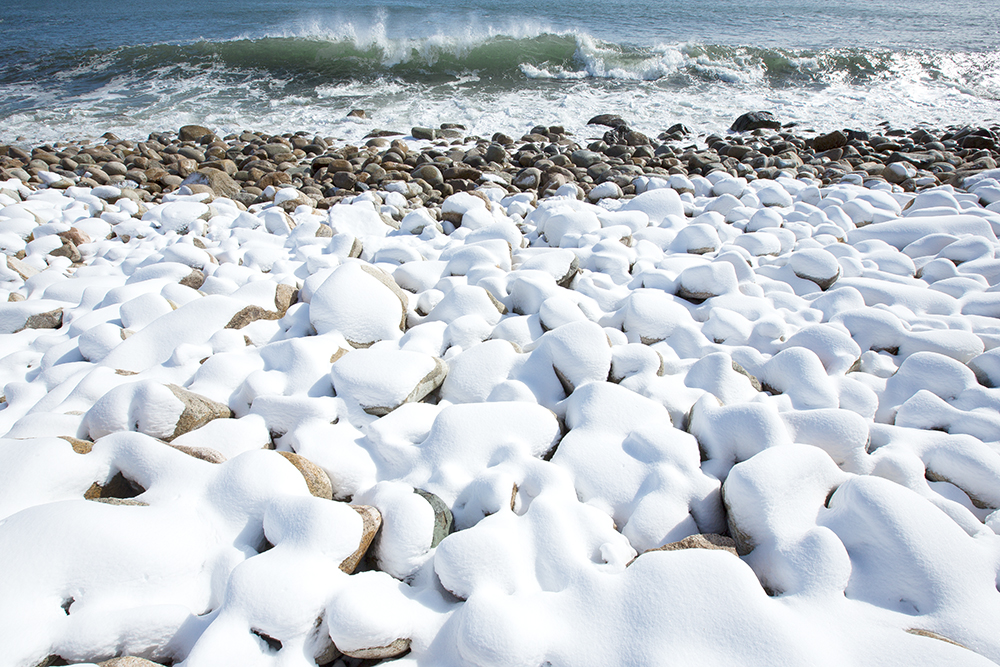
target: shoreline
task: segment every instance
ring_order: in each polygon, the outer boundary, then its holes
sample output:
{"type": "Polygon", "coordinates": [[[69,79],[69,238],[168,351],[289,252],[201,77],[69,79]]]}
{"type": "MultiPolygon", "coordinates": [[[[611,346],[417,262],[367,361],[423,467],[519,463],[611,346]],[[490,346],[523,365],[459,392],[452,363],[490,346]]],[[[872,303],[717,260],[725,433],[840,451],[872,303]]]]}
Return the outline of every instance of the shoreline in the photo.
{"type": "Polygon", "coordinates": [[[99,140],[36,145],[27,150],[16,145],[0,145],[0,179],[17,178],[30,185],[52,188],[114,186],[125,189],[127,197],[154,204],[185,186],[182,194],[202,193],[234,199],[244,207],[273,201],[274,190],[291,187],[297,191],[294,201],[325,209],[343,199],[374,189],[400,192],[413,204],[438,208],[446,196],[490,183],[513,193],[530,191],[541,197],[555,193],[561,186],[576,185],[579,198],[624,197],[635,195],[634,178],[705,175],[719,170],[747,180],[782,177],[814,179],[826,186],[842,180],[912,192],[944,184],[960,188],[965,177],[997,167],[1000,157],[1000,127],[956,127],[933,133],[925,129],[844,130],[821,134],[784,127],[769,112],[753,112],[738,119],[728,133],[696,137],[690,129],[678,123],[653,137],[634,130],[619,116],[604,114],[591,119],[587,127],[602,138],[574,136],[558,126],[533,126],[517,139],[497,132],[488,138],[469,135],[461,124],[442,123],[440,128],[412,128],[410,134],[374,129],[359,146],[302,131],[275,135],[249,131],[218,137],[207,127],[191,125],[174,132],[153,133],[144,141],[122,140],[108,133],[99,140]]]}

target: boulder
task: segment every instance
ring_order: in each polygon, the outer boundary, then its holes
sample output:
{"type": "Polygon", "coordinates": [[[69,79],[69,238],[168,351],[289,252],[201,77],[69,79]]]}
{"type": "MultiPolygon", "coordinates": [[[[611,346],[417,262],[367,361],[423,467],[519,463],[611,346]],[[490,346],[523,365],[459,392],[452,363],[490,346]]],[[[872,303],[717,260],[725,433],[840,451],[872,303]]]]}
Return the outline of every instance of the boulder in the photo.
{"type": "Polygon", "coordinates": [[[205,136],[213,134],[211,130],[206,127],[197,125],[187,125],[180,128],[178,134],[179,139],[183,142],[196,142],[200,140],[205,136]]]}
{"type": "Polygon", "coordinates": [[[405,327],[407,296],[389,276],[379,269],[359,262],[350,262],[337,267],[311,298],[309,313],[310,321],[319,334],[337,331],[355,347],[367,347],[382,339],[399,339],[405,327]]]}
{"type": "Polygon", "coordinates": [[[599,115],[592,117],[587,124],[602,125],[613,128],[627,124],[626,121],[619,116],[614,114],[599,114],[599,115]]]}
{"type": "Polygon", "coordinates": [[[730,130],[736,132],[745,132],[760,129],[780,129],[781,124],[771,112],[765,111],[754,111],[745,113],[738,117],[731,126],[730,130]]]}
{"type": "Polygon", "coordinates": [[[440,386],[447,375],[447,366],[438,358],[416,351],[375,348],[354,350],[339,357],[331,368],[331,380],[338,396],[347,402],[349,406],[359,408],[368,414],[380,417],[390,413],[405,403],[418,402],[440,386]]]}

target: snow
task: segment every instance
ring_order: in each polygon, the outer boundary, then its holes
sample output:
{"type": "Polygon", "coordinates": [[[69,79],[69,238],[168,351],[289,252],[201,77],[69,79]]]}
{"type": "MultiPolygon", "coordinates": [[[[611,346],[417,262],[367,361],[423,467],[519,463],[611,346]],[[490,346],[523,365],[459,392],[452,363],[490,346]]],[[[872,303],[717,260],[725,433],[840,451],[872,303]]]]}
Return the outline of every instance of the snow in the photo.
{"type": "Polygon", "coordinates": [[[967,180],[968,193],[944,185],[910,195],[895,187],[792,180],[748,181],[717,172],[705,177],[637,178],[634,198],[609,185],[582,196],[575,186],[541,201],[526,193],[509,195],[492,184],[447,198],[441,210],[409,208],[405,186],[348,199],[326,211],[279,206],[298,196],[286,188],[250,208],[202,195],[173,195],[157,206],[139,205],[113,187],[31,190],[15,180],[0,184],[0,395],[0,664],[33,667],[51,656],[84,665],[127,654],[174,665],[351,666],[365,656],[410,665],[576,666],[657,662],[759,665],[986,665],[1000,662],[1000,322],[997,184],[992,171],[967,180]],[[73,227],[86,235],[79,263],[49,254],[73,227]],[[658,549],[697,534],[725,536],[729,549],[658,549]],[[339,565],[367,549],[351,575],[339,565]]]}

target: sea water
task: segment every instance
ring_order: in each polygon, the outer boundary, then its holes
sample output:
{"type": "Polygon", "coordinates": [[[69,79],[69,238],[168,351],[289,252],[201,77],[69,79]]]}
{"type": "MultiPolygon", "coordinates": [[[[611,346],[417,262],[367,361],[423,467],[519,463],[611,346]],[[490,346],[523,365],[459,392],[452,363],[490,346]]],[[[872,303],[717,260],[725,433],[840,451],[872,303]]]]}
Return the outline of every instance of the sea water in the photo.
{"type": "Polygon", "coordinates": [[[138,0],[124,5],[93,0],[20,2],[1,0],[0,15],[0,142],[31,142],[99,136],[107,131],[129,139],[195,122],[225,133],[241,129],[283,132],[299,130],[356,141],[375,128],[408,132],[412,126],[457,122],[484,136],[500,130],[518,137],[535,124],[558,125],[586,134],[585,121],[596,113],[620,113],[638,130],[654,134],[680,121],[700,133],[724,131],[742,111],[764,109],[803,129],[872,128],[881,123],[904,127],[1000,123],[1000,3],[995,0],[765,0],[754,4],[740,0],[602,0],[530,2],[523,0],[357,0],[349,3],[324,0],[138,0]],[[365,109],[367,119],[347,118],[351,109],[365,109]]]}

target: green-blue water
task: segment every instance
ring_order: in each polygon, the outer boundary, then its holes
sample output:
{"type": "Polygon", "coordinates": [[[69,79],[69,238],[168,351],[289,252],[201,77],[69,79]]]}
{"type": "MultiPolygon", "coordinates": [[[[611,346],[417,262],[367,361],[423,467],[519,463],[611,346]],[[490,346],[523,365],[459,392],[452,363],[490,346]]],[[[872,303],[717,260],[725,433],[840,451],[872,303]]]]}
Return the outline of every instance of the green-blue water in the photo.
{"type": "Polygon", "coordinates": [[[996,123],[1000,118],[1000,1],[957,0],[947,3],[913,0],[769,2],[621,0],[537,3],[524,0],[438,3],[416,0],[341,3],[310,0],[132,2],[124,5],[86,0],[71,3],[41,0],[31,6],[1,0],[0,13],[0,141],[98,136],[107,130],[132,138],[194,121],[219,129],[306,130],[355,140],[375,127],[408,130],[412,125],[459,121],[484,134],[499,130],[521,133],[537,122],[579,129],[594,112],[619,112],[640,129],[653,131],[681,121],[701,131],[722,130],[743,110],[772,109],[783,119],[822,129],[890,123],[896,126],[996,123]],[[367,109],[369,120],[345,119],[352,107],[367,109]]]}

